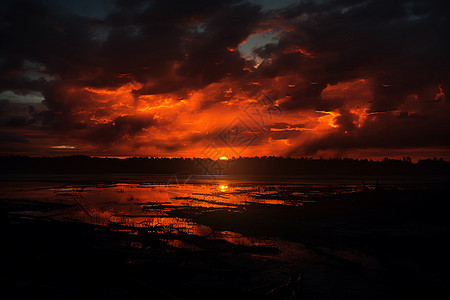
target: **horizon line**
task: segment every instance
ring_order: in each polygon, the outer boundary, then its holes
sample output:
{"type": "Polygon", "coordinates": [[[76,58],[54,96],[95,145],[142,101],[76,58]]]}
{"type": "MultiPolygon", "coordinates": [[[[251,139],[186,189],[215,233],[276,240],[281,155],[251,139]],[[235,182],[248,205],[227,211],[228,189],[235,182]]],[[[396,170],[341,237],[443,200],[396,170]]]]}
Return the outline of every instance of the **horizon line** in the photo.
{"type": "Polygon", "coordinates": [[[433,157],[412,158],[408,156],[405,156],[401,158],[391,158],[387,156],[382,158],[356,157],[341,157],[337,156],[333,157],[319,157],[319,158],[311,156],[277,156],[273,155],[253,156],[241,156],[222,159],[222,157],[214,159],[207,157],[203,157],[163,156],[136,156],[114,155],[88,155],[84,154],[50,155],[39,156],[12,154],[1,154],[0,158],[16,157],[31,158],[54,158],[77,157],[83,157],[107,159],[200,159],[205,160],[209,159],[215,161],[221,161],[256,158],[260,159],[265,158],[292,159],[324,160],[328,160],[345,159],[361,161],[367,160],[368,161],[381,162],[385,160],[408,161],[413,163],[424,160],[434,160],[448,162],[450,162],[442,157],[433,156],[433,157]]]}

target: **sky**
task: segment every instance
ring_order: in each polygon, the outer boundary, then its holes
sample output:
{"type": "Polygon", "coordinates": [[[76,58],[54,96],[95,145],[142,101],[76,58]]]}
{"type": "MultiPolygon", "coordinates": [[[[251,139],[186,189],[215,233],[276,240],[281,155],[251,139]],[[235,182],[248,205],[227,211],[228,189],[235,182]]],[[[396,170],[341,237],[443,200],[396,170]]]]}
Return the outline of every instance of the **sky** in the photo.
{"type": "Polygon", "coordinates": [[[52,0],[18,1],[2,1],[0,9],[0,155],[54,156],[58,155],[198,157],[281,156],[306,157],[403,158],[450,157],[450,71],[450,30],[447,0],[386,1],[321,0],[313,1],[232,0],[214,1],[80,0],[74,1],[52,0]]]}

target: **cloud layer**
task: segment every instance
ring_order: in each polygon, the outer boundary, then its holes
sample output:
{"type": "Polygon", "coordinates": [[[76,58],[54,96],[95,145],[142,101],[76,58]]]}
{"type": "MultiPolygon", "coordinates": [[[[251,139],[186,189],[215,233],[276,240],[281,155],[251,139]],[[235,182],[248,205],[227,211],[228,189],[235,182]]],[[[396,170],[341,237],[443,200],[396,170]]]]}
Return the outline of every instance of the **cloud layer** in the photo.
{"type": "Polygon", "coordinates": [[[446,1],[353,1],[349,0],[303,1],[275,9],[244,1],[143,1],[94,1],[96,7],[105,7],[101,14],[82,14],[67,3],[58,6],[36,1],[8,1],[0,6],[0,36],[3,42],[0,51],[0,153],[5,154],[52,155],[59,154],[197,156],[210,145],[224,155],[349,155],[368,150],[382,154],[394,149],[420,153],[426,150],[445,156],[449,155],[450,107],[448,96],[450,85],[450,36],[446,1]],[[251,36],[255,45],[251,52],[243,53],[244,45],[251,36]],[[264,33],[276,38],[258,40],[264,33]],[[231,142],[229,133],[236,135],[231,142]]]}

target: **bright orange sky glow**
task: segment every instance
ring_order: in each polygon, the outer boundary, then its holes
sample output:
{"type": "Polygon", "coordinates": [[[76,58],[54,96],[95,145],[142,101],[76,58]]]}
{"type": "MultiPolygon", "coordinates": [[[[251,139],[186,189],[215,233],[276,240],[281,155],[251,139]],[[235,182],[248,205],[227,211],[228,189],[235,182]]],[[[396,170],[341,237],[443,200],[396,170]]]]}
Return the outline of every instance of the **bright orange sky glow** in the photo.
{"type": "Polygon", "coordinates": [[[392,29],[368,23],[354,16],[377,10],[372,5],[348,6],[344,3],[304,5],[300,3],[271,9],[251,2],[239,1],[203,7],[192,2],[192,8],[176,12],[158,1],[143,9],[115,4],[115,9],[96,15],[64,14],[48,5],[36,3],[34,9],[17,4],[6,6],[7,15],[24,15],[19,19],[5,19],[4,39],[9,46],[0,55],[5,64],[1,72],[0,101],[0,155],[14,154],[35,156],[56,155],[192,157],[287,156],[375,158],[409,156],[413,159],[436,156],[450,159],[448,79],[445,63],[448,54],[429,33],[432,29],[416,30],[420,27],[442,30],[430,23],[431,13],[420,17],[411,14],[412,6],[407,6],[403,14],[389,16],[392,29]],[[419,49],[413,47],[420,36],[423,46],[419,49]],[[406,29],[415,31],[415,37],[405,34],[406,29]]]}
{"type": "MultiPolygon", "coordinates": [[[[80,143],[78,136],[56,137],[47,141],[53,154],[75,153],[120,156],[160,156],[209,157],[215,159],[226,157],[274,155],[278,156],[301,155],[302,151],[294,152],[302,145],[336,132],[342,132],[346,135],[350,135],[368,122],[376,122],[379,114],[370,112],[370,103],[373,99],[372,84],[370,80],[358,79],[327,86],[321,93],[321,97],[325,103],[345,102],[338,109],[326,110],[307,109],[300,111],[283,110],[283,103],[289,101],[291,89],[299,85],[314,84],[302,82],[301,78],[281,76],[265,82],[253,82],[245,84],[228,79],[188,93],[182,98],[171,94],[149,95],[133,95],[134,90],[140,89],[142,85],[136,82],[130,82],[115,89],[81,87],[68,90],[68,97],[83,97],[89,99],[89,107],[75,107],[71,114],[90,127],[99,127],[110,124],[117,125],[117,120],[132,119],[143,127],[135,131],[131,127],[126,129],[126,133],[117,139],[100,136],[90,143],[80,143]],[[236,134],[242,141],[225,141],[221,133],[232,130],[236,124],[242,135],[236,134]],[[340,122],[344,112],[352,116],[351,120],[340,122]],[[248,139],[247,134],[252,134],[253,138],[248,139]],[[223,101],[216,101],[221,97],[223,101]]],[[[329,157],[350,155],[346,151],[321,149],[315,153],[305,153],[311,155],[329,157]]],[[[352,157],[368,157],[383,158],[385,153],[377,157],[377,151],[369,149],[361,149],[351,153],[352,157]]],[[[414,149],[405,152],[400,150],[387,150],[390,156],[414,155],[414,149]]],[[[414,108],[415,97],[410,97],[410,103],[414,108]]],[[[433,155],[433,150],[427,149],[433,155]]]]}

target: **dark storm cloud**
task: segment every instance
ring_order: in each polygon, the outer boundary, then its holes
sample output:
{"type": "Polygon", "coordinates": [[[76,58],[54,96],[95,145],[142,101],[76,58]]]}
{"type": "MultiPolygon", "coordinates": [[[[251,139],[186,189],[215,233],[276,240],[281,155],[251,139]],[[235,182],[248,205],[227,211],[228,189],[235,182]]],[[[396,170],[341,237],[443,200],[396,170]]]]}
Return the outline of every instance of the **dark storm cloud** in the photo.
{"type": "MultiPolygon", "coordinates": [[[[115,88],[132,81],[140,82],[143,88],[135,90],[135,94],[149,94],[168,93],[201,88],[226,76],[243,76],[246,62],[235,49],[253,30],[261,16],[259,6],[237,1],[169,1],[117,1],[115,9],[102,19],[71,13],[69,9],[62,9],[62,3],[54,7],[34,1],[10,1],[2,5],[0,34],[3,44],[0,53],[0,75],[2,79],[0,90],[12,90],[16,92],[40,91],[50,112],[36,117],[45,124],[53,123],[54,128],[60,130],[85,129],[89,121],[78,112],[89,110],[96,105],[89,93],[81,91],[73,92],[74,88],[92,87],[99,88],[115,88]],[[24,77],[26,61],[43,65],[42,72],[54,80],[40,78],[33,80],[24,77]]],[[[95,132],[113,130],[112,136],[123,132],[125,127],[101,125],[102,129],[94,128],[95,132]]]]}
{"type": "Polygon", "coordinates": [[[119,8],[104,21],[102,26],[109,29],[107,38],[101,45],[100,56],[104,61],[100,75],[86,84],[93,85],[108,85],[121,84],[131,78],[143,84],[143,88],[135,93],[153,94],[173,92],[179,89],[201,88],[228,75],[240,75],[244,73],[242,69],[245,65],[245,61],[239,54],[228,50],[237,47],[251,32],[260,16],[258,6],[232,1],[177,1],[135,1],[132,6],[127,2],[119,2],[119,8]],[[128,74],[124,78],[119,74],[128,74]]]}
{"type": "Polygon", "coordinates": [[[145,128],[148,128],[156,124],[156,122],[153,116],[122,116],[117,118],[112,122],[107,123],[93,126],[87,133],[85,137],[89,140],[100,144],[108,146],[122,139],[132,137],[145,128]]]}
{"type": "Polygon", "coordinates": [[[339,115],[335,118],[334,123],[334,125],[338,126],[340,130],[348,133],[353,131],[356,127],[357,122],[358,120],[358,116],[344,109],[340,109],[339,111],[339,115]]]}
{"type": "MultiPolygon", "coordinates": [[[[222,78],[227,74],[240,75],[245,62],[237,52],[231,52],[226,48],[236,48],[250,33],[260,17],[258,6],[230,1],[149,1],[119,2],[116,10],[103,21],[59,11],[35,1],[13,1],[3,9],[1,36],[7,47],[2,47],[2,78],[11,80],[12,74],[19,72],[25,60],[42,63],[46,68],[46,72],[69,84],[74,81],[82,85],[109,87],[122,85],[132,79],[145,84],[151,79],[161,80],[166,86],[154,85],[149,86],[147,93],[170,92],[176,87],[201,87],[222,78]],[[103,41],[97,38],[99,31],[104,33],[103,41]],[[169,76],[175,82],[169,82],[169,76]]],[[[10,82],[7,88],[12,88],[10,82]]]]}
{"type": "Polygon", "coordinates": [[[449,72],[447,71],[450,65],[448,53],[450,44],[449,32],[446,28],[450,27],[450,20],[446,14],[449,4],[445,1],[361,1],[338,0],[334,1],[304,1],[280,12],[278,22],[291,29],[284,33],[279,43],[265,46],[254,51],[264,58],[272,58],[272,63],[263,65],[260,71],[262,75],[277,76],[289,73],[300,74],[308,82],[319,83],[314,86],[306,86],[296,91],[291,103],[287,103],[287,109],[301,108],[306,106],[315,107],[320,101],[320,93],[327,85],[359,78],[373,78],[375,88],[372,109],[376,111],[385,111],[394,110],[409,94],[416,94],[433,99],[431,92],[440,82],[445,92],[448,92],[449,72]],[[299,47],[303,52],[295,52],[293,46],[299,47]]]}
{"type": "Polygon", "coordinates": [[[450,146],[450,141],[448,137],[450,130],[450,121],[447,120],[450,113],[450,109],[448,105],[444,103],[433,103],[432,108],[425,112],[419,113],[413,113],[403,112],[397,113],[391,112],[379,113],[369,116],[362,127],[358,128],[353,122],[358,118],[350,112],[346,112],[338,117],[335,124],[339,127],[339,130],[306,142],[291,150],[291,154],[303,153],[308,154],[313,154],[321,150],[344,150],[354,148],[386,148],[399,149],[424,147],[424,145],[437,148],[450,146]]]}
{"type": "Polygon", "coordinates": [[[95,66],[95,57],[96,44],[90,37],[90,31],[93,21],[87,18],[73,15],[66,12],[60,12],[34,1],[12,1],[3,12],[1,31],[1,36],[5,46],[0,53],[4,61],[1,76],[9,79],[16,78],[26,60],[39,63],[45,66],[46,72],[62,80],[68,81],[80,79],[80,74],[85,74],[95,66]]]}
{"type": "MultiPolygon", "coordinates": [[[[159,125],[152,116],[109,115],[110,119],[97,122],[94,117],[106,117],[113,103],[106,103],[89,88],[111,90],[130,83],[139,83],[131,88],[134,96],[170,93],[180,99],[188,98],[187,94],[228,78],[234,83],[230,98],[240,89],[251,97],[262,89],[249,82],[266,82],[279,77],[287,77],[287,87],[274,86],[274,100],[280,100],[283,111],[294,113],[311,110],[336,112],[333,132],[297,147],[293,151],[313,152],[327,148],[449,146],[445,138],[450,132],[448,117],[448,96],[450,92],[450,37],[447,1],[355,1],[351,0],[301,1],[286,8],[265,10],[258,5],[244,1],[122,0],[113,2],[95,1],[96,7],[104,13],[81,12],[82,6],[57,1],[57,7],[50,1],[5,1],[0,6],[0,91],[13,91],[19,94],[38,92],[45,98],[46,111],[25,110],[22,104],[1,102],[1,128],[41,128],[59,134],[65,134],[96,144],[111,145],[159,125]],[[322,98],[323,91],[329,86],[362,78],[370,80],[373,97],[367,112],[374,113],[362,124],[345,97],[335,98],[332,102],[322,98]],[[254,49],[254,57],[264,60],[258,68],[253,67],[255,62],[243,58],[237,49],[251,34],[269,29],[279,34],[279,41],[254,49]],[[411,107],[404,107],[412,95],[419,100],[411,107]]],[[[201,111],[220,101],[228,100],[222,91],[217,91],[197,106],[201,111]]],[[[275,124],[274,139],[294,138],[300,132],[275,124]]],[[[4,141],[25,141],[13,133],[3,132],[4,141]]]]}
{"type": "Polygon", "coordinates": [[[323,111],[333,111],[338,114],[333,121],[336,128],[330,133],[315,139],[302,142],[288,154],[315,153],[319,150],[377,147],[448,147],[448,137],[450,129],[448,96],[450,92],[450,59],[448,54],[450,49],[450,21],[447,1],[361,1],[338,0],[334,1],[303,1],[299,4],[276,12],[275,22],[286,29],[278,43],[265,45],[254,50],[254,54],[266,59],[258,69],[259,76],[269,78],[291,74],[302,79],[286,92],[286,101],[280,105],[287,111],[300,111],[308,108],[323,111]],[[327,86],[363,78],[370,80],[373,96],[366,112],[384,112],[369,116],[365,122],[358,124],[358,116],[351,112],[348,101],[344,98],[328,101],[322,98],[322,92],[327,86]],[[407,100],[416,96],[417,102],[412,105],[407,100]],[[408,111],[398,112],[408,105],[408,111]]]}

